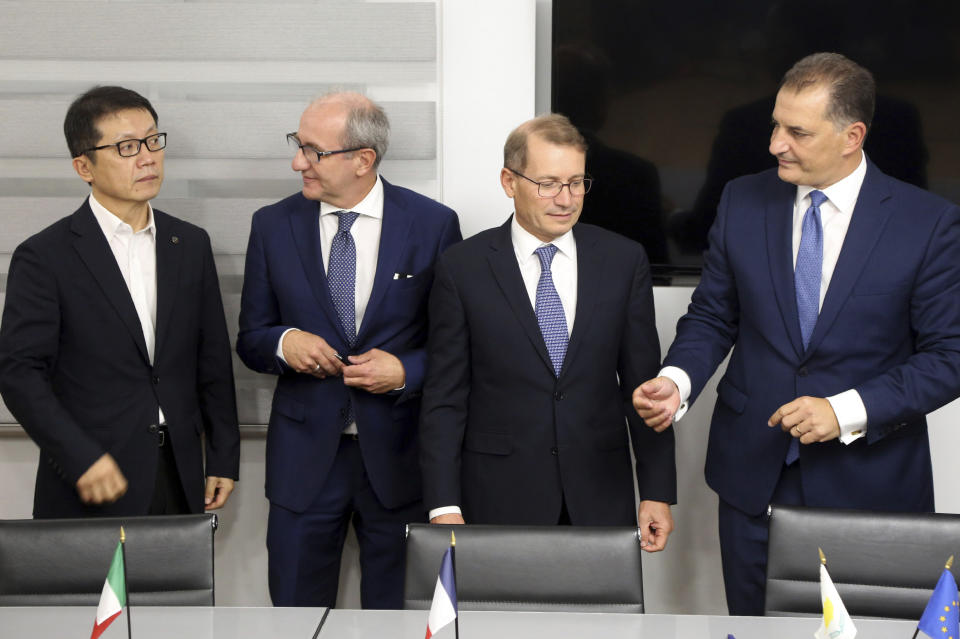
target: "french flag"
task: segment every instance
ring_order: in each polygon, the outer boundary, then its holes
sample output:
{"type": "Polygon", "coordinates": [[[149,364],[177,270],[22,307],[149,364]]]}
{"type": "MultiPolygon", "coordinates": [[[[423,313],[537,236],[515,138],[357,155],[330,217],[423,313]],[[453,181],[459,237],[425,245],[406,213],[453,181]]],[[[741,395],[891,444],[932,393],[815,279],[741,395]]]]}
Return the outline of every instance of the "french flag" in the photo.
{"type": "Polygon", "coordinates": [[[452,544],[444,553],[429,614],[425,639],[429,639],[442,628],[456,620],[458,615],[455,578],[454,555],[455,548],[452,544]]]}

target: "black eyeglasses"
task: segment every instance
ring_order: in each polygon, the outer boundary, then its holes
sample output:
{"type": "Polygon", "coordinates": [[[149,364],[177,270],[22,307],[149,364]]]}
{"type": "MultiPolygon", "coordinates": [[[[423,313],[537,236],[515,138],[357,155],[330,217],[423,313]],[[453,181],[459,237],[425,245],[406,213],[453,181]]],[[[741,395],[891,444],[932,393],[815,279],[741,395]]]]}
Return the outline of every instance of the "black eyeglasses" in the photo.
{"type": "Polygon", "coordinates": [[[296,133],[289,133],[286,137],[288,144],[299,149],[307,160],[313,163],[319,163],[321,159],[327,156],[358,151],[370,147],[359,147],[329,151],[321,151],[310,145],[302,144],[296,136],[296,133]]]}
{"type": "Polygon", "coordinates": [[[588,193],[594,179],[587,177],[571,180],[568,184],[554,180],[539,182],[524,175],[515,170],[505,167],[514,174],[538,186],[538,196],[542,198],[553,198],[559,196],[565,186],[572,196],[579,197],[588,193]]]}
{"type": "Polygon", "coordinates": [[[140,139],[131,139],[123,140],[117,143],[98,146],[82,151],[78,156],[89,152],[109,148],[114,146],[121,157],[130,157],[138,155],[141,149],[141,145],[144,143],[149,151],[154,152],[165,149],[167,132],[162,132],[140,139]]]}

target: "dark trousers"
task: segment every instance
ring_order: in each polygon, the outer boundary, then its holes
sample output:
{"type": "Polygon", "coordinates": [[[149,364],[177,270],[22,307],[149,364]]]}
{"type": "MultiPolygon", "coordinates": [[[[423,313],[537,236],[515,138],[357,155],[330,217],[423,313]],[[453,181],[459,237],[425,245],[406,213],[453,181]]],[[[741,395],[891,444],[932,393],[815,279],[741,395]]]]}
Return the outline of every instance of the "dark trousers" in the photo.
{"type": "Polygon", "coordinates": [[[158,461],[154,492],[148,515],[166,515],[189,514],[190,510],[186,498],[173,453],[172,444],[168,433],[164,427],[158,433],[158,461]]]}
{"type": "Polygon", "coordinates": [[[361,600],[363,608],[396,609],[402,608],[406,523],[426,521],[421,500],[393,510],[382,506],[371,488],[361,457],[358,441],[349,436],[343,436],[332,468],[318,499],[304,512],[293,512],[274,503],[270,504],[267,537],[269,590],[274,606],[301,606],[332,607],[336,604],[342,550],[349,523],[353,522],[359,545],[361,576],[361,600]]]}
{"type": "MultiPolygon", "coordinates": [[[[768,516],[766,512],[756,515],[746,514],[720,499],[718,523],[724,582],[729,614],[739,616],[762,616],[764,612],[768,540],[769,536],[768,516]]],[[[799,462],[784,468],[771,500],[774,505],[804,505],[799,462]]]]}

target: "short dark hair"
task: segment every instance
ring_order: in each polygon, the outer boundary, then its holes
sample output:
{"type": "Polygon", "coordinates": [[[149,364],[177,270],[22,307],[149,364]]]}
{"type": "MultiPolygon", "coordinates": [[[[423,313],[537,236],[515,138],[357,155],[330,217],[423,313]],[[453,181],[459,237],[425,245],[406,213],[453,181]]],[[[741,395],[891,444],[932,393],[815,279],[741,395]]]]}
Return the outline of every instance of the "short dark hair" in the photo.
{"type": "Polygon", "coordinates": [[[509,135],[504,146],[504,167],[516,171],[522,171],[526,169],[527,153],[527,140],[530,135],[538,135],[551,144],[562,146],[571,146],[585,153],[587,149],[587,144],[585,139],[579,131],[565,115],[554,113],[549,113],[527,121],[515,128],[509,135]]]}
{"type": "Polygon", "coordinates": [[[870,71],[838,53],[821,52],[809,55],[796,62],[791,69],[786,72],[779,87],[799,92],[807,88],[822,86],[828,89],[830,96],[826,117],[839,127],[844,127],[855,122],[863,122],[869,130],[874,113],[876,88],[874,79],[870,71]]]}
{"type": "MultiPolygon", "coordinates": [[[[157,114],[149,100],[132,90],[117,86],[95,86],[75,99],[68,109],[64,122],[64,133],[72,159],[78,157],[91,148],[97,146],[102,134],[97,128],[97,122],[105,116],[127,109],[140,109],[148,111],[156,124],[158,120],[157,114]]],[[[91,162],[96,159],[90,154],[91,162]]]]}

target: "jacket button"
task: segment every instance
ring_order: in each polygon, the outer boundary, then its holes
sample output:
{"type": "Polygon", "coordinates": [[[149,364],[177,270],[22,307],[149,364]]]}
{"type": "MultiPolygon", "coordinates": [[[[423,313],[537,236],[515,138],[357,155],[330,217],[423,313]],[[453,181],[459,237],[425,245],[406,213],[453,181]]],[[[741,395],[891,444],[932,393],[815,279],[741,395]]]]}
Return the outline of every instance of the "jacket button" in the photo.
{"type": "Polygon", "coordinates": [[[552,447],[551,450],[551,454],[555,456],[559,455],[558,454],[558,448],[556,447],[552,447]]]}
{"type": "Polygon", "coordinates": [[[558,402],[559,401],[563,400],[565,398],[565,394],[561,391],[557,391],[555,394],[555,398],[558,402]]]}
{"type": "Polygon", "coordinates": [[[154,375],[153,377],[152,375],[152,381],[155,385],[159,384],[159,376],[154,375]]]}
{"type": "Polygon", "coordinates": [[[154,424],[150,424],[148,427],[148,431],[155,434],[158,430],[158,425],[154,424]]]}
{"type": "Polygon", "coordinates": [[[798,370],[798,374],[800,377],[804,377],[808,375],[808,370],[806,366],[802,367],[798,370]]]}

